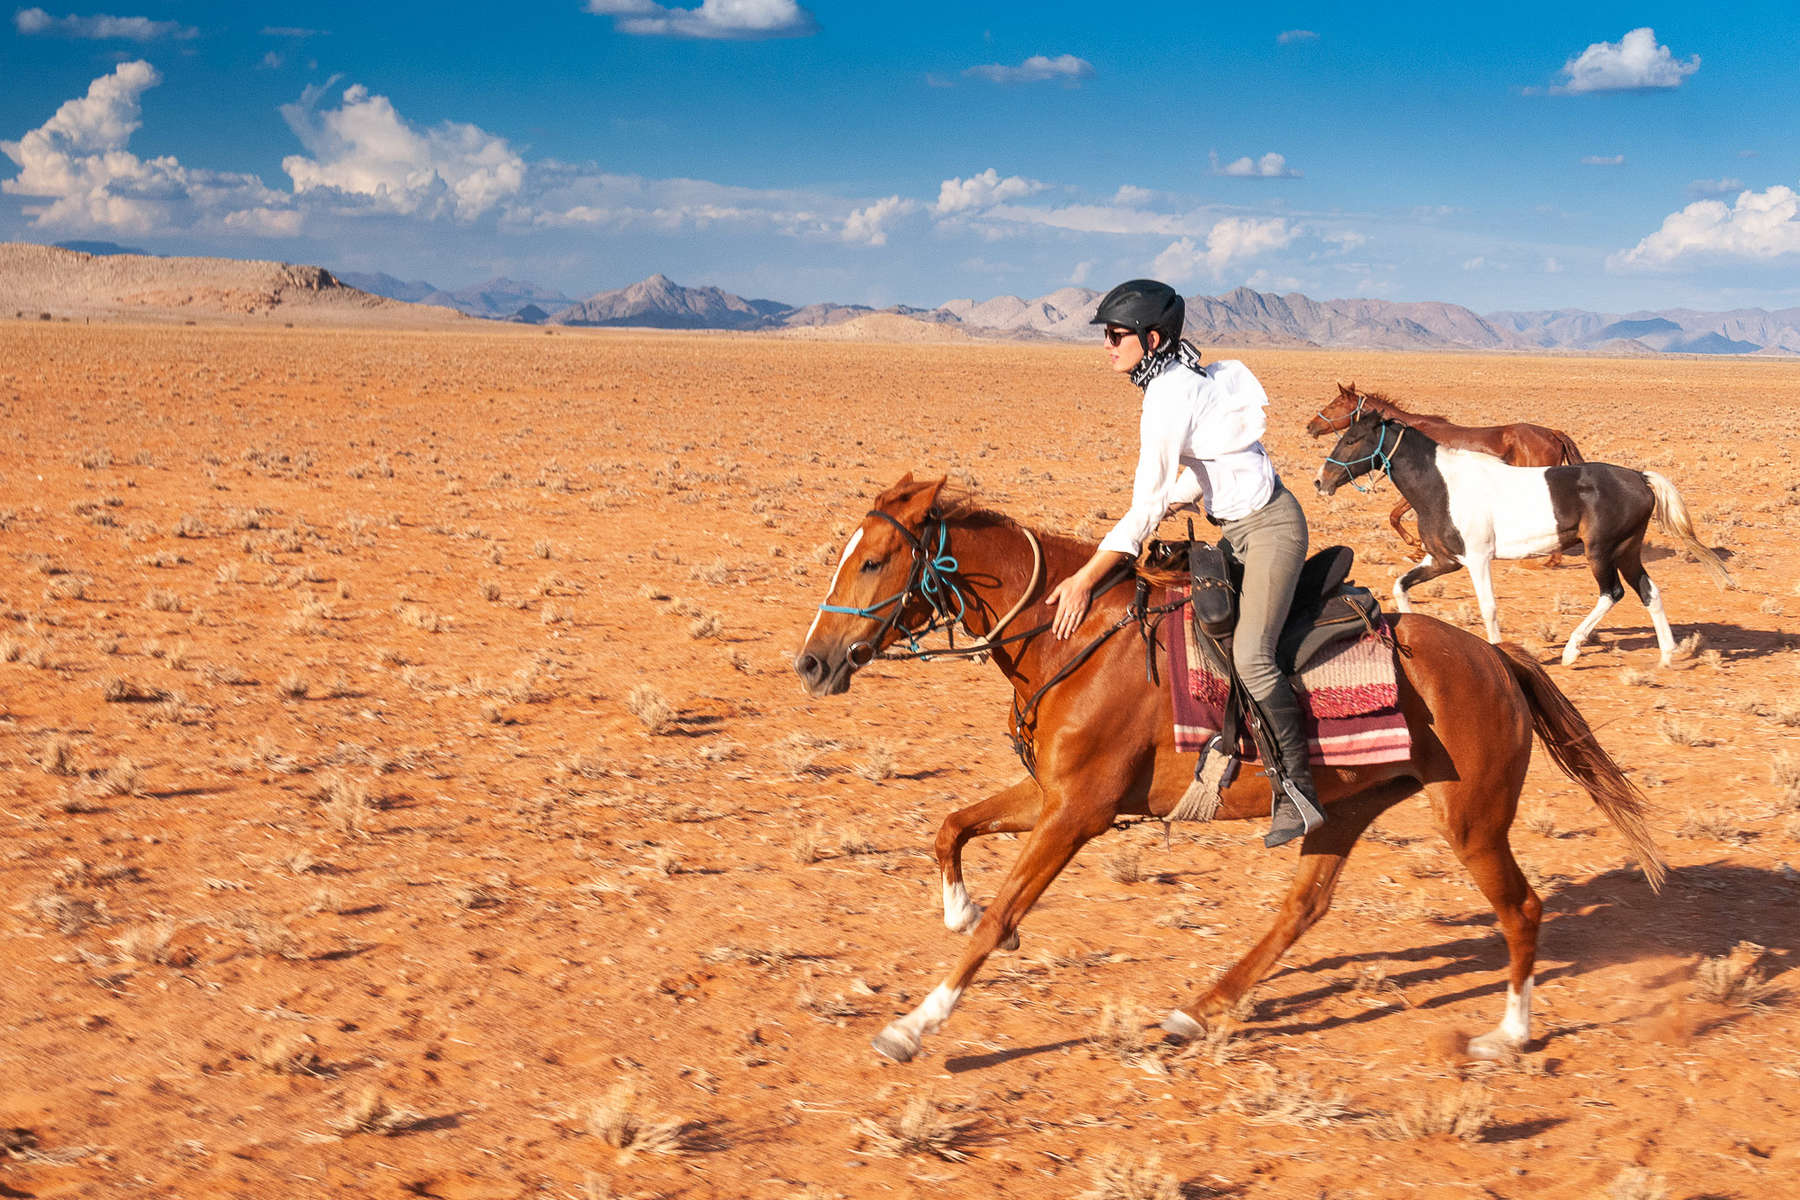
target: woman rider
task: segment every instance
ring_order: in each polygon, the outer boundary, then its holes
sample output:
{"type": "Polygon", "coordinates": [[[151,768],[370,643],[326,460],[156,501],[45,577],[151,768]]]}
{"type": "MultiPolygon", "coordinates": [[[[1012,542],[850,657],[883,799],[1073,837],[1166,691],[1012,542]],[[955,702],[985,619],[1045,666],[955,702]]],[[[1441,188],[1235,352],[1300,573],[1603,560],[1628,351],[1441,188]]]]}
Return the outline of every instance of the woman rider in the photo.
{"type": "Polygon", "coordinates": [[[1168,512],[1202,499],[1207,515],[1222,527],[1221,544],[1243,564],[1244,574],[1232,658],[1242,684],[1262,714],[1287,780],[1301,793],[1302,802],[1286,793],[1271,769],[1275,795],[1266,846],[1278,846],[1323,822],[1309,767],[1307,738],[1291,685],[1275,663],[1275,648],[1309,544],[1304,514],[1296,498],[1284,487],[1259,439],[1266,429],[1267,394],[1248,368],[1235,360],[1202,365],[1198,350],[1181,336],[1186,308],[1182,297],[1165,283],[1139,279],[1119,284],[1102,299],[1092,323],[1104,325],[1113,371],[1127,374],[1143,391],[1139,454],[1131,506],[1087,563],[1053,589],[1044,602],[1054,606],[1053,634],[1066,640],[1083,621],[1096,584],[1121,562],[1132,561],[1168,512]]]}

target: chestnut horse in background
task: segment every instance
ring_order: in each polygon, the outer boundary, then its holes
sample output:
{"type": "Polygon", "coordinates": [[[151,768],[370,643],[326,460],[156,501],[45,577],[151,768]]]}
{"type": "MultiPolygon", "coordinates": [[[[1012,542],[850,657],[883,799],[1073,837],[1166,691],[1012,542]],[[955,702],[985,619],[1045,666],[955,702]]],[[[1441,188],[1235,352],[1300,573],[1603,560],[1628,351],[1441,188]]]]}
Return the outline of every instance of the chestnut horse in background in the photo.
{"type": "MultiPolygon", "coordinates": [[[[1438,416],[1406,412],[1382,393],[1359,392],[1354,385],[1338,384],[1338,396],[1329,401],[1307,425],[1307,433],[1316,439],[1327,434],[1341,434],[1356,417],[1367,411],[1404,422],[1443,446],[1489,454],[1513,466],[1538,467],[1582,464],[1585,460],[1570,437],[1562,431],[1529,423],[1474,427],[1460,426],[1438,416]]],[[[1415,549],[1423,547],[1421,539],[1406,531],[1401,518],[1413,507],[1404,497],[1390,512],[1390,523],[1403,542],[1415,549]]],[[[1560,560],[1560,554],[1551,555],[1548,565],[1555,566],[1560,560]]]]}
{"type": "MultiPolygon", "coordinates": [[[[1090,557],[1093,545],[1043,533],[943,493],[943,479],[918,481],[909,474],[881,494],[850,538],[793,666],[809,696],[823,697],[847,692],[856,673],[897,641],[959,626],[1012,684],[1014,737],[1031,747],[1034,773],[945,819],[936,838],[946,926],[973,935],[953,969],[915,1010],[891,1022],[873,1042],[880,1054],[907,1062],[946,1020],[990,953],[1014,945],[1021,920],[1081,847],[1126,815],[1167,817],[1194,778],[1194,757],[1176,751],[1166,669],[1151,683],[1130,587],[1101,587],[1075,637],[1059,642],[1042,620],[1041,596],[1090,557]],[[961,849],[972,837],[1005,832],[1030,834],[987,910],[972,902],[962,876],[961,849]]],[[[1510,956],[1506,1010],[1498,1026],[1469,1046],[1475,1057],[1502,1057],[1527,1042],[1541,903],[1517,865],[1507,840],[1529,764],[1534,730],[1562,771],[1582,787],[1621,834],[1655,887],[1665,871],[1645,825],[1642,796],[1598,742],[1589,725],[1539,665],[1516,645],[1495,645],[1426,615],[1402,614],[1392,619],[1399,701],[1413,740],[1409,761],[1350,768],[1314,766],[1314,780],[1331,819],[1302,840],[1297,875],[1268,932],[1238,963],[1163,1024],[1175,1036],[1195,1037],[1208,1017],[1227,1012],[1326,911],[1349,851],[1377,816],[1409,795],[1426,793],[1442,834],[1497,914],[1510,956]]],[[[1246,770],[1221,794],[1220,818],[1267,818],[1272,800],[1266,779],[1246,770]]]]}

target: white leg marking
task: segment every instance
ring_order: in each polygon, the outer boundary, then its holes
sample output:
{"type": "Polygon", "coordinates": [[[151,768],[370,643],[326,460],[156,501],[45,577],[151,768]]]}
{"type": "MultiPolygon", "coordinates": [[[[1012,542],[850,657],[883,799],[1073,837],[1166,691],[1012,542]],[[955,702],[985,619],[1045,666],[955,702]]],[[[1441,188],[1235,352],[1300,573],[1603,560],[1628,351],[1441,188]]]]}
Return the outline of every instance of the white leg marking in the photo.
{"type": "Polygon", "coordinates": [[[1524,1046],[1530,1037],[1533,979],[1528,977],[1521,991],[1516,991],[1509,985],[1505,1014],[1498,1027],[1489,1033],[1471,1040],[1469,1050],[1471,1057],[1486,1059],[1502,1058],[1524,1046]]]}
{"type": "Polygon", "coordinates": [[[1194,1040],[1203,1037],[1206,1031],[1204,1026],[1180,1009],[1172,1010],[1161,1025],[1164,1031],[1182,1040],[1194,1040]]]}
{"type": "Polygon", "coordinates": [[[916,1055],[922,1044],[923,1036],[936,1031],[950,1015],[960,998],[961,990],[940,983],[913,1012],[889,1024],[873,1043],[877,1051],[897,1061],[906,1062],[916,1055]]]}
{"type": "MultiPolygon", "coordinates": [[[[859,527],[852,535],[847,543],[826,594],[825,603],[831,603],[831,597],[835,594],[842,571],[861,539],[863,530],[859,527]]],[[[803,643],[803,647],[810,642],[818,624],[824,613],[822,607],[815,615],[803,643]]]]}
{"type": "Polygon", "coordinates": [[[1497,643],[1502,639],[1497,614],[1497,604],[1494,596],[1491,569],[1491,560],[1476,558],[1465,562],[1478,603],[1489,643],[1497,643]]]}
{"type": "Polygon", "coordinates": [[[1652,580],[1650,586],[1651,597],[1646,605],[1654,625],[1660,652],[1661,665],[1666,667],[1671,664],[1675,641],[1665,613],[1661,594],[1652,580]]]}
{"type": "Polygon", "coordinates": [[[1582,645],[1613,605],[1614,602],[1609,595],[1602,594],[1593,610],[1574,630],[1562,654],[1562,662],[1564,666],[1570,666],[1575,662],[1582,645]]]}
{"type": "Polygon", "coordinates": [[[964,933],[973,931],[983,915],[984,909],[972,901],[963,882],[959,881],[953,884],[946,880],[943,885],[944,922],[947,928],[953,932],[964,933]]]}
{"type": "Polygon", "coordinates": [[[1426,555],[1420,562],[1404,571],[1396,579],[1394,587],[1394,596],[1396,607],[1401,613],[1410,613],[1412,609],[1408,595],[1403,586],[1402,582],[1407,574],[1416,569],[1430,566],[1433,561],[1432,555],[1426,555]]]}

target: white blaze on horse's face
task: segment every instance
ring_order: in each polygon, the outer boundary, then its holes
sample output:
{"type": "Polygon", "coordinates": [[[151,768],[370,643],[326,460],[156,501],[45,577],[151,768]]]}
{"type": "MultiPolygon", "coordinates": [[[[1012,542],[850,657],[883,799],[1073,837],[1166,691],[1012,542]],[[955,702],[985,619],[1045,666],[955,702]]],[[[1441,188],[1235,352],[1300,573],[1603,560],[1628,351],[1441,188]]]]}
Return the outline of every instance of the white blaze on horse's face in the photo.
{"type": "MultiPolygon", "coordinates": [[[[851,535],[840,557],[840,561],[825,595],[824,603],[830,603],[838,588],[843,569],[862,540],[863,530],[860,526],[851,535]]],[[[810,642],[824,613],[823,607],[816,614],[809,628],[803,645],[810,642]]]]}

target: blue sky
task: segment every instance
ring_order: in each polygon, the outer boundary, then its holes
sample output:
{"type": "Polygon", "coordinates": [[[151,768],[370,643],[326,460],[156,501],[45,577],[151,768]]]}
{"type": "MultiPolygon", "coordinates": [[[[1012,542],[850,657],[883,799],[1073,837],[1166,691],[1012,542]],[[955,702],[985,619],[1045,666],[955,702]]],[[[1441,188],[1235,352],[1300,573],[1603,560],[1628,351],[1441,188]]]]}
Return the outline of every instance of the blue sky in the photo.
{"type": "Polygon", "coordinates": [[[1689,5],[1347,6],[852,3],[835,0],[532,0],[496,5],[152,4],[107,0],[108,8],[17,6],[0,40],[0,240],[108,240],[160,252],[279,258],[461,286],[504,273],[583,296],[653,274],[789,302],[936,303],[1159,275],[1191,294],[1249,287],[1314,296],[1453,301],[1478,310],[1800,306],[1800,89],[1793,85],[1800,5],[1748,3],[1709,13],[1689,5]]]}

